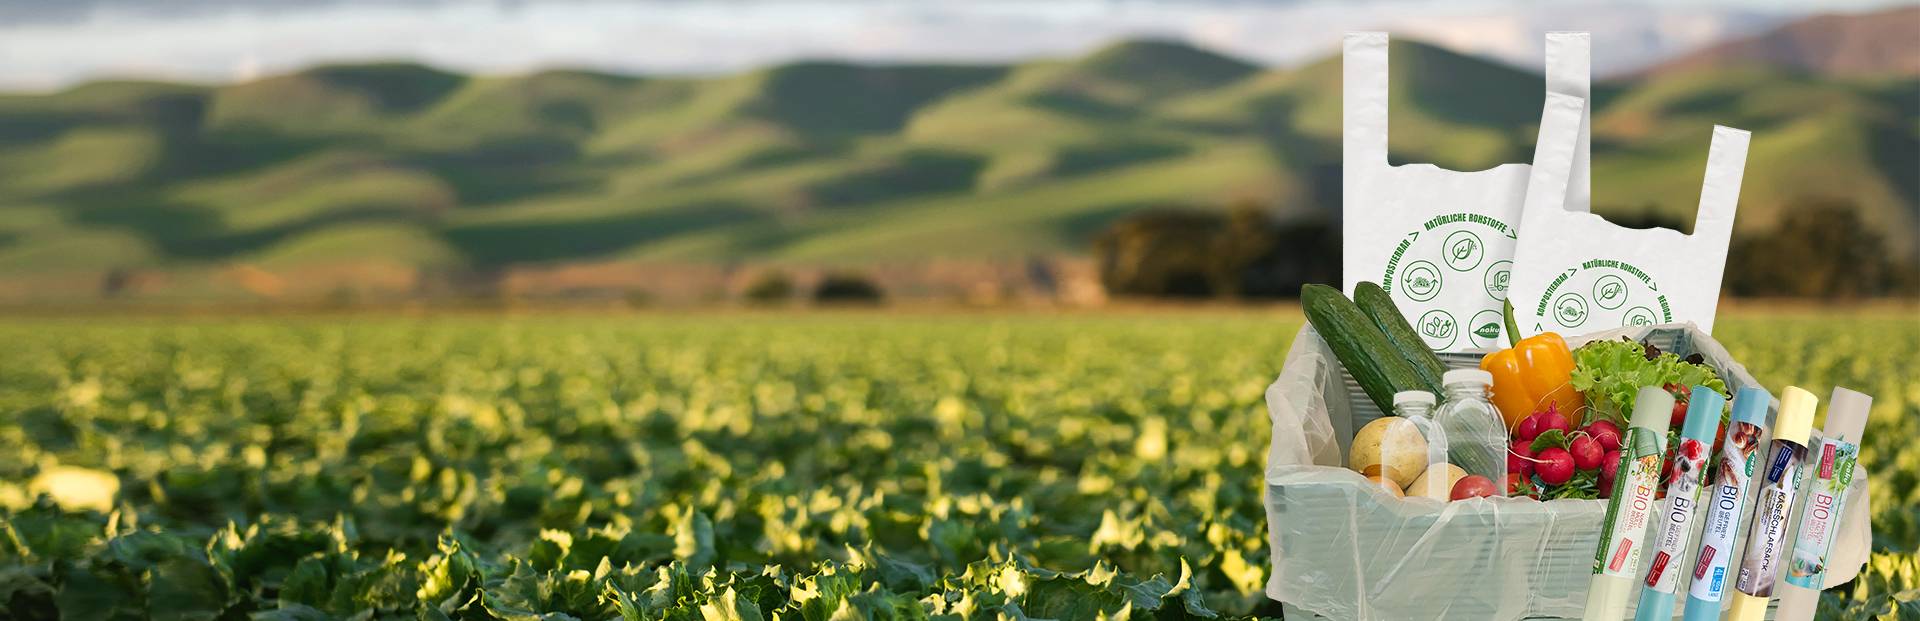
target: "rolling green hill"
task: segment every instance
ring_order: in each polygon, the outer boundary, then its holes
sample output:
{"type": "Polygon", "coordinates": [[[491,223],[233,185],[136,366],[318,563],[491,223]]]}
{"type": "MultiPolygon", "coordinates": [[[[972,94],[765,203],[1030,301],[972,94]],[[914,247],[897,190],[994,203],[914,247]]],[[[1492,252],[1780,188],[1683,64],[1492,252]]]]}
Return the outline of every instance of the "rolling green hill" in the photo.
{"type": "MultiPolygon", "coordinates": [[[[439,269],[628,259],[721,263],[750,260],[861,264],[883,261],[993,259],[1085,252],[1092,234],[1119,215],[1157,205],[1259,202],[1290,218],[1336,218],[1339,204],[1339,58],[1287,70],[1267,69],[1181,44],[1147,41],[1119,43],[1081,58],[998,66],[795,64],[717,78],[658,78],[557,70],[506,78],[466,76],[412,64],[333,65],[241,84],[94,83],[51,94],[0,96],[0,274],[244,264],[274,269],[360,262],[439,269]]],[[[1672,71],[1600,86],[1595,126],[1596,198],[1603,209],[1652,207],[1682,221],[1691,215],[1713,122],[1755,131],[1739,227],[1764,230],[1796,196],[1849,198],[1902,254],[1917,247],[1920,83],[1905,77],[1828,78],[1788,69],[1672,71]]],[[[1416,43],[1401,42],[1393,52],[1393,158],[1468,170],[1529,158],[1542,95],[1537,74],[1416,43]]]]}

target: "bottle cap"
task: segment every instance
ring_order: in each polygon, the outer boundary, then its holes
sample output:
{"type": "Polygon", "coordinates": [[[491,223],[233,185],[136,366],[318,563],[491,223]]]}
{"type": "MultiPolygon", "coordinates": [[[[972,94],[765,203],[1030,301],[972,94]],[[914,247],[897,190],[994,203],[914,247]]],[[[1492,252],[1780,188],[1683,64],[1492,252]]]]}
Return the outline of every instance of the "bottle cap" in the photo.
{"type": "Polygon", "coordinates": [[[1435,396],[1430,392],[1414,390],[1415,391],[1401,391],[1395,393],[1392,400],[1392,404],[1396,409],[1403,405],[1414,404],[1422,404],[1432,406],[1437,402],[1435,396]]]}
{"type": "Polygon", "coordinates": [[[1682,436],[1710,443],[1718,426],[1725,402],[1724,396],[1714,389],[1704,386],[1697,385],[1692,388],[1688,408],[1682,431],[1682,436]]]}
{"type": "Polygon", "coordinates": [[[1489,387],[1493,382],[1492,374],[1488,371],[1476,368],[1456,369],[1445,371],[1442,376],[1442,386],[1449,386],[1462,383],[1472,383],[1489,387]]]}
{"type": "Polygon", "coordinates": [[[1780,407],[1773,426],[1775,440],[1787,440],[1803,445],[1807,443],[1817,399],[1812,393],[1795,386],[1789,386],[1782,392],[1780,407]]]}
{"type": "Polygon", "coordinates": [[[1747,595],[1739,592],[1732,592],[1731,597],[1731,605],[1724,621],[1763,621],[1771,598],[1764,598],[1747,595]]]}
{"type": "Polygon", "coordinates": [[[1685,604],[1683,621],[1719,621],[1722,611],[1722,602],[1717,600],[1711,601],[1696,598],[1690,595],[1685,604]]]}
{"type": "Polygon", "coordinates": [[[1778,604],[1775,611],[1775,619],[1779,620],[1800,619],[1813,619],[1819,597],[1820,592],[1781,582],[1778,596],[1778,604]]]}
{"type": "Polygon", "coordinates": [[[1842,387],[1835,387],[1830,398],[1826,422],[1822,433],[1823,437],[1843,440],[1857,445],[1862,437],[1872,400],[1872,396],[1842,387]]]}
{"type": "Polygon", "coordinates": [[[1629,423],[1630,427],[1640,427],[1654,431],[1657,435],[1664,436],[1670,425],[1671,415],[1676,400],[1667,391],[1657,386],[1647,386],[1639,389],[1629,423]]]}
{"type": "Polygon", "coordinates": [[[1734,400],[1731,418],[1732,422],[1744,422],[1758,426],[1765,427],[1769,410],[1772,404],[1772,396],[1765,389],[1757,387],[1746,387],[1739,390],[1734,400]]]}

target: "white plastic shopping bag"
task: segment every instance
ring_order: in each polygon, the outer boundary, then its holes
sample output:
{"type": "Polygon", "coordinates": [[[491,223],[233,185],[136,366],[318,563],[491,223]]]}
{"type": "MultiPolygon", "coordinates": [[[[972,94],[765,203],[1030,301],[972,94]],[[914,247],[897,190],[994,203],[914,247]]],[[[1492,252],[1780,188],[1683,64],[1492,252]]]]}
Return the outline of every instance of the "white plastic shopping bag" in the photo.
{"type": "Polygon", "coordinates": [[[1587,178],[1584,157],[1576,150],[1587,143],[1576,122],[1544,115],[1523,214],[1524,229],[1515,252],[1511,291],[1516,317],[1523,329],[1579,334],[1620,327],[1690,322],[1711,334],[1748,148],[1749,132],[1715,125],[1695,224],[1691,235],[1665,228],[1633,229],[1619,226],[1589,212],[1586,205],[1569,206],[1572,181],[1587,178]]]}
{"type": "MultiPolygon", "coordinates": [[[[1343,289],[1350,294],[1360,281],[1376,281],[1389,293],[1430,347],[1443,352],[1495,346],[1505,342],[1500,312],[1507,295],[1530,169],[1526,163],[1510,163],[1479,171],[1459,172],[1424,163],[1393,166],[1388,163],[1388,37],[1384,32],[1347,33],[1343,50],[1343,289]]],[[[1586,98],[1590,79],[1590,37],[1585,33],[1548,33],[1546,40],[1546,90],[1586,98]]],[[[1572,160],[1565,192],[1575,204],[1586,205],[1587,108],[1582,106],[1573,122],[1578,141],[1571,141],[1572,160]]]]}

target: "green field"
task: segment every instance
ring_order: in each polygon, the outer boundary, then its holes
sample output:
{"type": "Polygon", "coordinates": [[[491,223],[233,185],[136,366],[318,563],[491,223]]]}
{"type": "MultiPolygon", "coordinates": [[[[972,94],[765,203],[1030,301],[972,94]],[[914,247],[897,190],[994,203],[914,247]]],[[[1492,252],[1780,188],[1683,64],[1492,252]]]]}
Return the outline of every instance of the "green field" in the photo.
{"type": "MultiPolygon", "coordinates": [[[[1118,315],[802,315],[241,319],[16,319],[0,321],[0,563],[0,619],[775,619],[1243,617],[1279,615],[1260,593],[1268,571],[1261,483],[1269,432],[1262,396],[1301,320],[1290,310],[1118,315]],[[118,481],[117,495],[88,498],[89,479],[118,481]],[[52,490],[65,505],[34,497],[52,490]]],[[[1821,618],[1910,618],[1919,613],[1920,438],[1920,326],[1910,314],[1803,311],[1725,316],[1718,334],[1761,382],[1775,390],[1793,382],[1823,396],[1837,383],[1876,395],[1862,460],[1871,471],[1876,551],[1857,586],[1830,590],[1821,618]]]]}

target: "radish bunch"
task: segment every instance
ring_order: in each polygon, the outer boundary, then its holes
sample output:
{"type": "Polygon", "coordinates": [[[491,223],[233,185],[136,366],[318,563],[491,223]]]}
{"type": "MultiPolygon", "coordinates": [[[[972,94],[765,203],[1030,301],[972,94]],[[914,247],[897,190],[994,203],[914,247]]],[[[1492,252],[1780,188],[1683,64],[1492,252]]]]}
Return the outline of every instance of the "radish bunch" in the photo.
{"type": "Polygon", "coordinates": [[[1509,495],[1546,499],[1569,498],[1604,498],[1608,496],[1620,457],[1621,433],[1616,424],[1603,420],[1591,421],[1576,431],[1554,404],[1549,403],[1546,409],[1532,413],[1518,424],[1508,453],[1509,495]]]}

